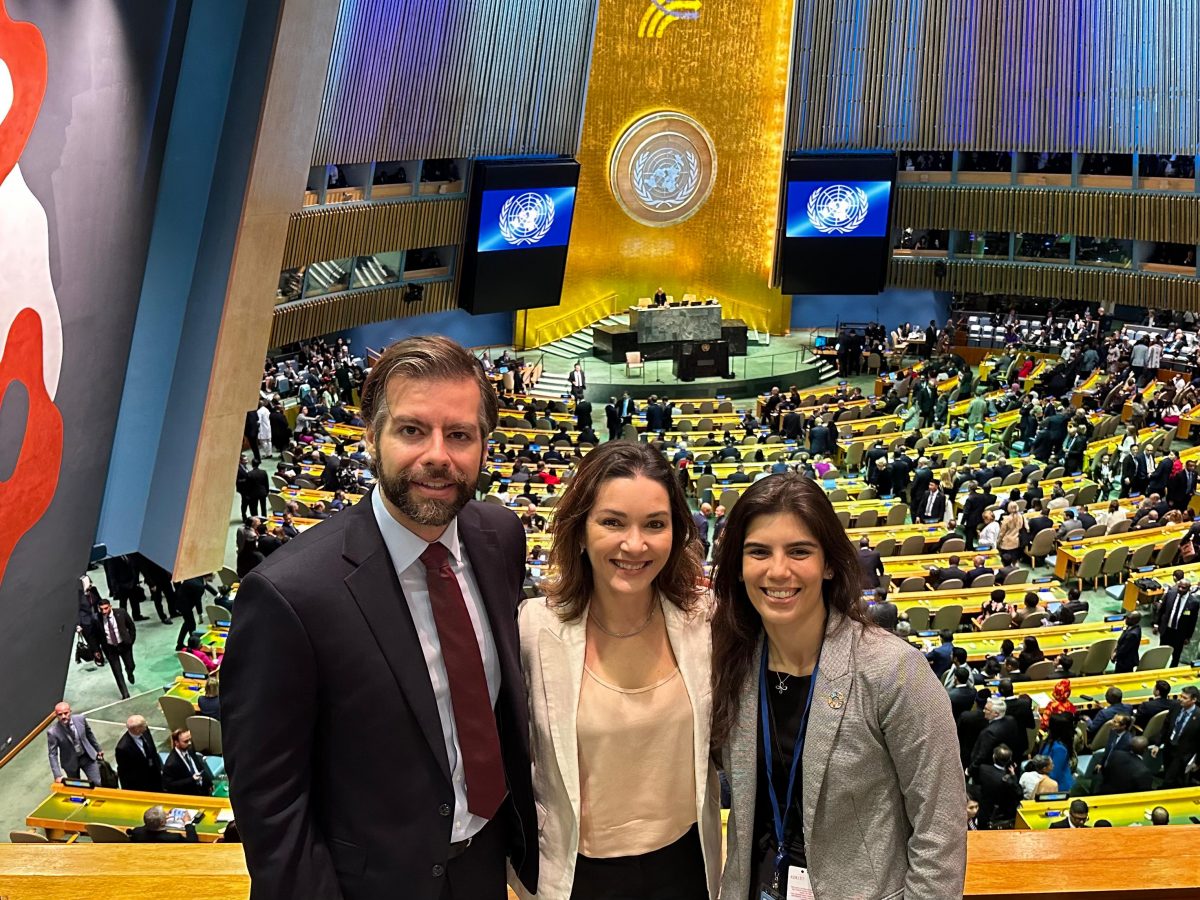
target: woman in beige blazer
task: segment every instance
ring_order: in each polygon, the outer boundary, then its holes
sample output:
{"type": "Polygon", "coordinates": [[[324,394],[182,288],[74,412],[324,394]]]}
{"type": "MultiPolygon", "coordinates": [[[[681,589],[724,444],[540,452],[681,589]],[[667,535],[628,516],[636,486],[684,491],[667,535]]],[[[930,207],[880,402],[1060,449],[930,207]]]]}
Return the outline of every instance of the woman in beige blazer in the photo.
{"type": "Polygon", "coordinates": [[[710,633],[697,585],[702,571],[696,529],[674,472],[660,452],[640,442],[610,442],[586,455],[555,511],[547,597],[528,600],[519,613],[522,661],[527,682],[540,850],[539,900],[604,900],[633,897],[643,900],[717,900],[720,865],[719,787],[710,752],[710,633]]]}
{"type": "Polygon", "coordinates": [[[824,491],[812,481],[790,472],[753,483],[728,514],[714,569],[713,662],[713,733],[732,792],[721,900],[793,896],[788,891],[807,886],[818,900],[947,900],[962,897],[966,856],[964,779],[948,695],[919,651],[869,622],[862,605],[858,559],[824,491]]]}

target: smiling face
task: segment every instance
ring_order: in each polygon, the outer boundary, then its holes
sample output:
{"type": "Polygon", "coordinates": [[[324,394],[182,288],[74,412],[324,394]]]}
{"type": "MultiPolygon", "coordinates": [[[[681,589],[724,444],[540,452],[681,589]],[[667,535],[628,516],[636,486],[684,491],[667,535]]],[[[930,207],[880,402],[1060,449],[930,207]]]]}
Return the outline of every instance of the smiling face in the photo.
{"type": "Polygon", "coordinates": [[[746,592],[752,604],[766,627],[785,627],[804,622],[823,605],[823,580],[832,577],[832,571],[826,562],[823,550],[810,529],[795,515],[789,512],[758,516],[749,523],[742,551],[742,577],[746,592]]]}
{"type": "Polygon", "coordinates": [[[376,464],[379,486],[391,515],[426,541],[435,541],[455,515],[472,498],[484,457],[485,444],[480,425],[480,392],[476,382],[443,380],[409,381],[394,377],[386,387],[388,414],[378,432],[370,426],[366,433],[367,446],[376,464]]]}
{"type": "Polygon", "coordinates": [[[670,501],[666,489],[657,481],[641,476],[609,479],[601,485],[587,519],[584,536],[586,553],[592,568],[594,591],[608,600],[619,602],[649,602],[654,580],[663,569],[670,556],[673,538],[670,501]]]}

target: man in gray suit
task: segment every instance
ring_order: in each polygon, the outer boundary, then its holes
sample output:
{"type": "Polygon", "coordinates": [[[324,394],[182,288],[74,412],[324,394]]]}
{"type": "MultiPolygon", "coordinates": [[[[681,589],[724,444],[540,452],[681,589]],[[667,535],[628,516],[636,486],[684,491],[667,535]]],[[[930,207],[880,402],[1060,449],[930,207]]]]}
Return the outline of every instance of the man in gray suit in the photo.
{"type": "Polygon", "coordinates": [[[56,721],[47,728],[47,737],[49,764],[55,781],[61,781],[67,777],[79,779],[81,770],[92,783],[98,786],[101,782],[99,760],[103,760],[103,752],[83,714],[73,715],[69,703],[63,701],[55,706],[56,721]]]}

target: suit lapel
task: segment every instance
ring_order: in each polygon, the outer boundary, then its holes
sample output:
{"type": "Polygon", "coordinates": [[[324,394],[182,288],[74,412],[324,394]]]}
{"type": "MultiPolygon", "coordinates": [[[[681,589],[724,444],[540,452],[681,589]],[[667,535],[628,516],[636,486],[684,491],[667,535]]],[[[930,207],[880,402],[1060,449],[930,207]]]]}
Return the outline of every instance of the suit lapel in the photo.
{"type": "Polygon", "coordinates": [[[853,672],[850,664],[853,651],[855,624],[831,608],[827,614],[826,632],[820,658],[818,675],[806,730],[803,766],[803,813],[805,834],[811,834],[817,806],[844,712],[849,701],[853,680],[853,672]]]}
{"type": "Polygon", "coordinates": [[[759,674],[763,649],[761,633],[755,639],[757,645],[741,691],[734,733],[729,738],[730,745],[738,748],[737,754],[731,758],[731,767],[735,770],[729,774],[732,787],[733,816],[736,826],[736,844],[742,869],[750,877],[756,862],[757,851],[753,842],[758,770],[758,746],[760,734],[759,717],[759,674]],[[744,769],[735,768],[740,761],[744,769]]]}
{"type": "Polygon", "coordinates": [[[339,515],[353,517],[345,530],[343,555],[358,566],[344,581],[363,615],[445,778],[450,781],[451,777],[439,712],[422,649],[410,611],[374,516],[369,496],[339,515]]]}
{"type": "Polygon", "coordinates": [[[550,731],[558,768],[569,796],[576,823],[579,819],[581,804],[579,786],[577,724],[577,714],[583,675],[587,615],[586,610],[577,621],[558,623],[555,629],[547,628],[546,639],[537,641],[542,672],[551,676],[544,679],[545,700],[550,731]]]}

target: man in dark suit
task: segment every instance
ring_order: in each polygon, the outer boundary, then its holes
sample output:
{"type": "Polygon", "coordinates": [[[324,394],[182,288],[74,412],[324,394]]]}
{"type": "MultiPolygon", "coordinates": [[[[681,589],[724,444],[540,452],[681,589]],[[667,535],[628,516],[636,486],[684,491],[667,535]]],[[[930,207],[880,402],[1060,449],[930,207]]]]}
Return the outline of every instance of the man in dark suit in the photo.
{"type": "Polygon", "coordinates": [[[1081,799],[1073,799],[1069,807],[1067,816],[1048,826],[1052,829],[1086,828],[1089,815],[1089,808],[1087,802],[1081,799]]]}
{"type": "Polygon", "coordinates": [[[831,452],[830,437],[829,429],[820,417],[816,417],[809,433],[809,450],[814,456],[818,454],[824,455],[831,452]]]}
{"type": "Polygon", "coordinates": [[[909,500],[914,522],[918,521],[918,505],[924,502],[927,496],[929,486],[933,480],[933,474],[929,459],[921,456],[912,475],[912,481],[909,493],[909,500]]]}
{"type": "Polygon", "coordinates": [[[1164,454],[1156,462],[1147,482],[1146,489],[1147,494],[1157,494],[1162,495],[1166,494],[1169,479],[1173,465],[1173,460],[1170,455],[1164,454]]]}
{"type": "Polygon", "coordinates": [[[914,481],[914,495],[917,499],[912,509],[913,520],[928,524],[934,524],[942,521],[945,515],[946,497],[940,490],[936,481],[929,481],[926,493],[922,496],[916,495],[916,485],[914,481]]]}
{"type": "Polygon", "coordinates": [[[1200,602],[1188,581],[1184,580],[1165,592],[1152,631],[1160,636],[1160,644],[1173,648],[1171,667],[1178,666],[1184,649],[1195,633],[1200,602]]]}
{"type": "Polygon", "coordinates": [[[1171,508],[1181,510],[1186,510],[1196,490],[1197,482],[1195,459],[1189,459],[1181,470],[1169,478],[1166,493],[1168,503],[1171,508]]]}
{"type": "Polygon", "coordinates": [[[155,806],[146,810],[143,815],[143,825],[135,827],[129,831],[129,838],[131,843],[196,843],[199,839],[191,815],[185,812],[183,818],[185,836],[166,830],[167,815],[162,806],[155,806]]]}
{"type": "Polygon", "coordinates": [[[942,680],[952,664],[954,647],[953,642],[953,631],[946,629],[939,633],[941,644],[937,647],[929,651],[925,654],[937,679],[942,680]]]}
{"type": "Polygon", "coordinates": [[[949,690],[952,711],[956,724],[960,715],[972,709],[975,704],[975,690],[971,685],[971,675],[968,666],[958,666],[954,668],[955,686],[949,690]]]}
{"type": "Polygon", "coordinates": [[[659,307],[666,306],[668,301],[668,296],[663,288],[660,286],[653,296],[653,301],[654,305],[659,307]]]}
{"type": "Polygon", "coordinates": [[[265,518],[267,514],[267,498],[270,492],[270,483],[266,471],[260,468],[260,460],[254,459],[251,464],[251,468],[245,475],[245,499],[249,506],[252,515],[257,515],[265,518]]]}
{"type": "Polygon", "coordinates": [[[576,401],[574,411],[578,429],[581,431],[586,428],[590,429],[593,423],[592,418],[592,405],[590,401],[584,398],[581,398],[576,401]]]}
{"type": "Polygon", "coordinates": [[[621,432],[621,417],[618,410],[617,401],[616,397],[610,397],[609,402],[605,407],[606,427],[609,433],[609,440],[612,441],[619,439],[621,432]]]}
{"type": "Polygon", "coordinates": [[[1140,703],[1135,710],[1135,726],[1139,732],[1144,731],[1153,717],[1161,712],[1168,711],[1176,705],[1170,698],[1170,683],[1164,680],[1158,680],[1155,684],[1152,697],[1140,703]]]}
{"type": "Polygon", "coordinates": [[[1043,503],[1040,500],[1034,507],[1036,513],[1026,518],[1026,526],[1031,540],[1038,533],[1044,529],[1054,527],[1054,522],[1045,512],[1043,503]]]}
{"type": "Polygon", "coordinates": [[[54,780],[61,781],[65,778],[79,779],[82,774],[95,785],[100,785],[100,769],[98,761],[103,759],[104,754],[85,717],[81,714],[73,714],[69,703],[62,701],[54,707],[55,720],[46,730],[49,763],[54,780]]]}
{"type": "Polygon", "coordinates": [[[795,409],[789,409],[783,416],[781,429],[783,436],[786,440],[798,440],[803,430],[804,419],[802,414],[795,409]]]}
{"type": "Polygon", "coordinates": [[[580,363],[575,363],[571,372],[568,377],[568,381],[570,386],[570,393],[577,399],[581,398],[585,395],[587,379],[580,363]]]}
{"type": "MultiPolygon", "coordinates": [[[[1012,678],[1001,678],[998,683],[998,692],[1005,701],[1006,705],[1006,715],[1012,717],[1021,729],[1035,729],[1035,722],[1031,697],[1025,695],[1015,697],[1012,678]]],[[[1027,749],[1027,740],[1021,744],[1027,749]]]]}
{"type": "Polygon", "coordinates": [[[98,607],[99,616],[96,624],[99,634],[99,641],[123,700],[128,699],[130,695],[125,682],[127,676],[130,683],[135,683],[134,671],[135,667],[133,649],[136,638],[136,625],[125,610],[113,607],[109,599],[102,599],[98,607]]]}
{"type": "Polygon", "coordinates": [[[970,482],[967,489],[968,494],[963,503],[960,517],[967,548],[974,549],[982,522],[983,512],[996,501],[994,497],[990,492],[981,491],[975,482],[970,482]]]}
{"type": "Polygon", "coordinates": [[[1183,787],[1187,776],[1187,766],[1200,750],[1200,712],[1197,708],[1197,703],[1200,699],[1200,688],[1189,684],[1180,691],[1180,704],[1173,708],[1167,718],[1160,736],[1160,743],[1150,747],[1151,756],[1163,755],[1163,789],[1183,787]]]}
{"type": "Polygon", "coordinates": [[[1115,673],[1125,673],[1135,671],[1139,662],[1142,633],[1140,625],[1141,619],[1141,613],[1135,610],[1125,616],[1125,628],[1120,635],[1113,653],[1112,658],[1115,664],[1115,673]]]}
{"type": "Polygon", "coordinates": [[[163,792],[162,762],[150,734],[145,718],[134,714],[127,719],[127,731],[116,744],[115,753],[119,782],[122,789],[155,792],[163,792]]]}
{"type": "Polygon", "coordinates": [[[664,430],[664,421],[665,411],[663,406],[658,403],[656,396],[651,396],[644,410],[646,419],[647,431],[656,433],[664,430]]]}
{"type": "Polygon", "coordinates": [[[1106,754],[1103,770],[1103,777],[1097,793],[1108,794],[1141,792],[1151,790],[1153,778],[1152,773],[1144,757],[1149,746],[1146,738],[1139,735],[1130,740],[1127,749],[1117,750],[1110,754],[1106,754]]]}
{"type": "Polygon", "coordinates": [[[1093,738],[1105,722],[1118,715],[1132,715],[1132,708],[1123,701],[1123,692],[1119,687],[1111,686],[1106,689],[1105,696],[1106,706],[1087,720],[1087,732],[1089,740],[1093,738]]]}
{"type": "Polygon", "coordinates": [[[1122,488],[1120,494],[1122,498],[1145,492],[1149,476],[1149,471],[1147,458],[1143,450],[1139,447],[1134,453],[1125,457],[1122,464],[1122,488]]]}
{"type": "Polygon", "coordinates": [[[973,774],[977,776],[980,769],[992,759],[994,750],[1002,744],[1010,748],[1018,759],[1024,756],[1023,751],[1027,744],[1027,738],[1021,731],[1014,718],[1007,714],[1007,705],[1004,699],[998,696],[992,696],[983,710],[988,723],[980,734],[972,751],[970,767],[973,774]]]}
{"type": "Polygon", "coordinates": [[[930,583],[936,588],[944,582],[950,580],[957,579],[965,584],[967,575],[959,566],[960,558],[956,555],[951,555],[948,559],[948,567],[933,570],[930,574],[930,583]]]}
{"type": "Polygon", "coordinates": [[[231,632],[222,667],[222,720],[231,792],[252,881],[252,898],[373,900],[400,891],[411,900],[504,900],[506,858],[531,893],[536,892],[538,842],[528,743],[529,726],[515,618],[524,580],[525,536],[517,518],[500,507],[471,500],[497,412],[494,393],[469,352],[441,337],[419,337],[394,343],[377,362],[363,387],[362,415],[379,482],[369,496],[329,521],[300,535],[255,569],[239,587],[237,628],[231,632]],[[369,743],[384,752],[385,768],[364,764],[364,734],[348,735],[345,723],[369,723],[369,743]],[[399,423],[417,424],[416,436],[402,435],[399,423]]]}
{"type": "Polygon", "coordinates": [[[890,466],[891,472],[891,483],[893,496],[903,500],[909,491],[911,476],[914,469],[914,462],[904,451],[896,451],[890,466]]]}
{"type": "Polygon", "coordinates": [[[862,575],[862,586],[863,590],[879,588],[880,578],[886,571],[879,552],[871,548],[869,539],[866,535],[860,538],[858,552],[858,559],[862,575]]]}
{"type": "Polygon", "coordinates": [[[631,424],[634,417],[638,411],[636,403],[630,396],[628,392],[624,392],[618,406],[618,411],[622,426],[631,424]]]}
{"type": "Polygon", "coordinates": [[[1015,820],[1018,807],[1022,798],[1022,790],[1019,783],[1011,749],[1003,744],[994,748],[987,762],[979,767],[976,777],[980,790],[980,807],[977,820],[980,829],[1011,827],[1015,820]]]}
{"type": "Polygon", "coordinates": [[[980,735],[988,723],[984,710],[990,694],[987,688],[976,689],[974,707],[960,714],[956,722],[960,753],[960,760],[964,769],[969,768],[972,751],[980,735]]]}
{"type": "Polygon", "coordinates": [[[185,794],[199,796],[211,796],[213,787],[213,778],[203,756],[194,749],[191,732],[186,729],[177,729],[171,733],[172,748],[162,767],[163,790],[168,793],[185,794]]]}
{"type": "Polygon", "coordinates": [[[978,578],[987,575],[995,575],[994,571],[986,566],[986,557],[982,555],[977,555],[973,558],[972,569],[967,572],[964,581],[964,587],[971,587],[978,578]]]}

